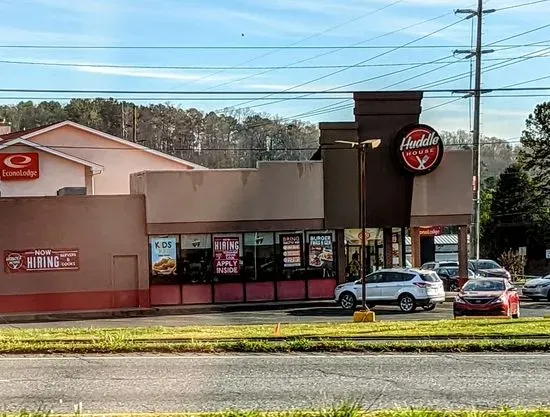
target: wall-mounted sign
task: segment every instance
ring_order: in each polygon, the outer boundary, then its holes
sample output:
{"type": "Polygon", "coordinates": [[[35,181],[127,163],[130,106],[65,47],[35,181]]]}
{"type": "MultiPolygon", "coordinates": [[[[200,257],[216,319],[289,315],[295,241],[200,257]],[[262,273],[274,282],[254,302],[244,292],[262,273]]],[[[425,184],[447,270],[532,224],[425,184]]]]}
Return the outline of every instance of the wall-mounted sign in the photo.
{"type": "Polygon", "coordinates": [[[283,268],[293,268],[302,266],[302,262],[303,244],[302,235],[296,234],[289,234],[287,235],[281,235],[280,238],[282,250],[283,258],[283,268]]]}
{"type": "Polygon", "coordinates": [[[435,226],[431,227],[424,227],[419,229],[419,236],[424,237],[429,237],[440,236],[442,233],[442,228],[439,226],[435,226]]]}
{"type": "Polygon", "coordinates": [[[443,142],[439,134],[431,126],[420,124],[410,125],[402,129],[397,135],[394,146],[395,146],[396,157],[403,169],[409,173],[416,175],[422,175],[430,173],[437,168],[442,159],[444,151],[443,142]]]}
{"type": "Polygon", "coordinates": [[[6,154],[0,154],[0,180],[4,181],[17,180],[35,180],[39,178],[39,157],[38,153],[8,153],[6,154]]]}
{"type": "Polygon", "coordinates": [[[30,249],[28,250],[9,250],[4,252],[4,269],[6,273],[29,272],[62,271],[63,270],[79,270],[79,249],[30,249]]]}
{"type": "Polygon", "coordinates": [[[175,275],[177,266],[177,241],[176,237],[156,237],[151,239],[151,266],[153,275],[175,275]]]}
{"type": "Polygon", "coordinates": [[[332,234],[310,234],[309,237],[309,266],[313,267],[317,267],[328,266],[332,264],[333,260],[333,249],[332,234]]]}
{"type": "Polygon", "coordinates": [[[239,237],[213,237],[214,251],[214,269],[216,275],[240,275],[240,242],[239,237]]]}

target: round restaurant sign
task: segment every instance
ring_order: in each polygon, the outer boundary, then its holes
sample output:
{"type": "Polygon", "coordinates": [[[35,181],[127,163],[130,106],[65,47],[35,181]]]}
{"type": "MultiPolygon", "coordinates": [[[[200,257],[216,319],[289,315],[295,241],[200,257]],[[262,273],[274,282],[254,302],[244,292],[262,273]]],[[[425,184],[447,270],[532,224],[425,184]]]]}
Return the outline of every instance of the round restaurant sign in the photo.
{"type": "Polygon", "coordinates": [[[420,124],[407,126],[398,133],[396,140],[396,146],[397,156],[403,167],[406,171],[415,175],[422,175],[430,173],[437,168],[441,161],[444,151],[443,142],[439,134],[431,126],[420,124]]]}

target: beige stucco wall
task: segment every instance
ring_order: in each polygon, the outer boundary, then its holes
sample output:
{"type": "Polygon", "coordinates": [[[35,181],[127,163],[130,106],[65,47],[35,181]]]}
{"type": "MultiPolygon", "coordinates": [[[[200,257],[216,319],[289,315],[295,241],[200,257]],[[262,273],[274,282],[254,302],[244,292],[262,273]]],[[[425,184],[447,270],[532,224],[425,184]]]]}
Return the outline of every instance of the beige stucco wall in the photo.
{"type": "Polygon", "coordinates": [[[33,142],[52,147],[63,152],[100,165],[104,167],[104,171],[94,178],[95,195],[124,194],[129,194],[129,174],[146,170],[181,170],[190,169],[186,165],[107,139],[71,126],[64,126],[28,139],[33,142]]]}
{"type": "Polygon", "coordinates": [[[238,221],[303,219],[322,219],[324,215],[323,198],[323,175],[322,162],[312,161],[302,162],[260,162],[257,169],[216,170],[168,172],[145,172],[133,175],[131,192],[146,194],[147,223],[225,222],[238,221]]]}
{"type": "Polygon", "coordinates": [[[422,176],[415,177],[414,181],[411,214],[413,225],[432,225],[430,224],[415,224],[414,218],[426,216],[461,216],[468,218],[472,212],[472,151],[451,151],[447,150],[439,167],[432,173],[422,176]]]}
{"type": "Polygon", "coordinates": [[[67,187],[86,187],[86,172],[90,171],[88,167],[46,152],[41,151],[31,147],[19,145],[16,145],[0,150],[0,153],[11,153],[30,152],[39,154],[39,169],[40,175],[38,179],[28,180],[0,181],[0,197],[41,196],[55,195],[60,188],[67,187]]]}
{"type": "Polygon", "coordinates": [[[0,199],[0,219],[14,219],[18,221],[0,221],[0,254],[7,250],[23,250],[43,248],[60,249],[78,248],[80,258],[80,271],[39,272],[8,274],[0,267],[0,295],[72,292],[148,289],[148,246],[144,220],[145,216],[143,196],[134,195],[124,196],[82,196],[27,198],[10,198],[0,199]],[[114,282],[112,272],[113,256],[137,255],[138,263],[138,283],[131,277],[114,282]]]}

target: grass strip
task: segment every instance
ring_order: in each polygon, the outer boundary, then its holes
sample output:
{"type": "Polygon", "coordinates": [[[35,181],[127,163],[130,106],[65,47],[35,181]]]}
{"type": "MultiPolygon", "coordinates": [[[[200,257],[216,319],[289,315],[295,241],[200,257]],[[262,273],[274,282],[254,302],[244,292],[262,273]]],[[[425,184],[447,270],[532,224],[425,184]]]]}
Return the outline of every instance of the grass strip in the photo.
{"type": "Polygon", "coordinates": [[[101,328],[69,328],[47,329],[5,328],[0,329],[0,344],[12,341],[65,341],[70,342],[103,340],[109,337],[118,340],[191,341],[198,340],[202,341],[228,339],[257,339],[278,337],[289,338],[342,338],[365,337],[371,338],[428,337],[451,337],[458,338],[481,337],[522,337],[550,335],[550,320],[536,319],[504,320],[494,319],[422,321],[402,321],[398,322],[382,321],[374,323],[335,323],[281,324],[279,333],[275,336],[274,329],[275,323],[271,325],[192,326],[186,327],[154,327],[105,329],[101,328]]]}
{"type": "Polygon", "coordinates": [[[60,341],[55,343],[10,341],[0,343],[0,354],[112,354],[135,353],[243,353],[305,353],[328,352],[385,353],[422,353],[453,352],[457,353],[474,352],[550,352],[550,341],[530,340],[463,340],[418,342],[406,341],[393,341],[380,343],[374,342],[359,342],[343,340],[325,340],[297,339],[278,342],[268,341],[255,341],[243,340],[235,342],[180,342],[160,341],[149,343],[138,342],[127,340],[104,339],[89,343],[67,343],[60,341]]]}
{"type": "Polygon", "coordinates": [[[160,413],[94,414],[55,414],[39,412],[23,412],[12,414],[0,413],[0,417],[75,417],[79,416],[96,417],[208,417],[550,417],[550,410],[544,409],[535,410],[523,409],[477,410],[439,410],[405,409],[370,411],[366,411],[358,405],[351,404],[332,408],[309,411],[302,411],[298,410],[290,411],[263,412],[259,411],[231,411],[208,413],[160,413]]]}

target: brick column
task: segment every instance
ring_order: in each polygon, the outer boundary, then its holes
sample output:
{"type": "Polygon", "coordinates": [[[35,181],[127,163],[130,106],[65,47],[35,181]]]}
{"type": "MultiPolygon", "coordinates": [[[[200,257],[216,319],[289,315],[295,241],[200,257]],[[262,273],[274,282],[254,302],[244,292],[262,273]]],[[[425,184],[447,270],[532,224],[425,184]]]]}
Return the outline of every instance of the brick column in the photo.
{"type": "Polygon", "coordinates": [[[468,245],[467,241],[468,231],[468,226],[464,225],[459,227],[458,234],[458,251],[459,273],[459,286],[461,287],[467,282],[468,278],[468,245]]]}
{"type": "Polygon", "coordinates": [[[392,232],[392,228],[383,228],[383,241],[384,263],[384,268],[393,268],[393,251],[392,232]]]}
{"type": "Polygon", "coordinates": [[[421,267],[421,257],[420,234],[420,229],[417,227],[410,227],[411,249],[411,262],[413,267],[421,267]]]}

